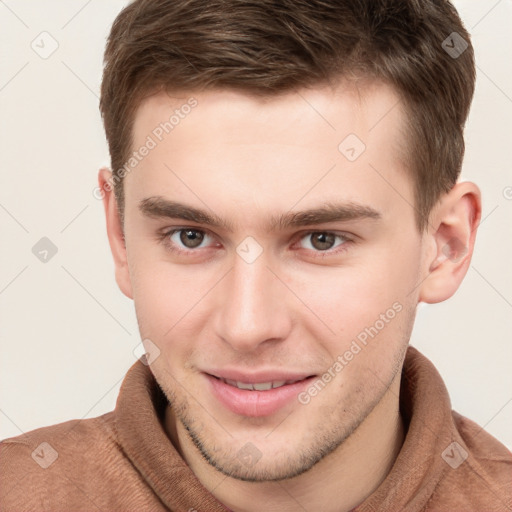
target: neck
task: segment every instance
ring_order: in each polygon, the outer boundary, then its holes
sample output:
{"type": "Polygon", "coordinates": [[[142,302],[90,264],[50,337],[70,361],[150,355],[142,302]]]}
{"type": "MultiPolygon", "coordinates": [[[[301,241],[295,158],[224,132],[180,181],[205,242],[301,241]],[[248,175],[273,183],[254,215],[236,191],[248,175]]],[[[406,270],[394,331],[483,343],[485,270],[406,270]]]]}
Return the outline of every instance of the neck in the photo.
{"type": "Polygon", "coordinates": [[[321,510],[327,512],[349,512],[375,491],[389,473],[404,441],[404,427],[399,411],[400,371],[397,376],[383,398],[349,438],[333,452],[325,457],[307,472],[291,479],[272,482],[253,483],[241,481],[225,476],[207,463],[190,440],[181,423],[176,421],[170,406],[166,410],[166,425],[167,431],[174,445],[203,485],[222,503],[234,512],[257,512],[262,510],[284,512],[300,510],[321,510]]]}

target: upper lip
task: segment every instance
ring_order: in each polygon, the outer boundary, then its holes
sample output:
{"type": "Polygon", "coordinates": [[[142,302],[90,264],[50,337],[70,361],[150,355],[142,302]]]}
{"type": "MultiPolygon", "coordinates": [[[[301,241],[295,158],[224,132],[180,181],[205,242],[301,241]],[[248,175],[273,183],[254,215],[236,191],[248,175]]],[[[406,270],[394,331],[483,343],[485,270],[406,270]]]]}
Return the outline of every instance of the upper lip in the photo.
{"type": "Polygon", "coordinates": [[[230,369],[224,369],[222,370],[209,370],[205,372],[210,375],[222,379],[252,384],[265,383],[279,381],[299,381],[312,376],[312,373],[307,373],[285,372],[281,370],[269,370],[257,372],[251,372],[246,370],[230,369]]]}

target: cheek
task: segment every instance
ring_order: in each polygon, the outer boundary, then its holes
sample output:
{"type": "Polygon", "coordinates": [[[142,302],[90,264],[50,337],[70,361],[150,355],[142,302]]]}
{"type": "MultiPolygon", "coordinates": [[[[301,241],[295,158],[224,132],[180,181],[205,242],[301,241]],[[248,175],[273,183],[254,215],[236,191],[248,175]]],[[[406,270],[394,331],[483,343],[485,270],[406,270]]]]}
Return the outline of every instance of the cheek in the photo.
{"type": "Polygon", "coordinates": [[[390,249],[375,251],[372,255],[349,267],[340,267],[316,276],[304,276],[297,284],[298,295],[316,316],[304,313],[301,318],[307,321],[308,329],[314,333],[315,338],[324,339],[330,355],[335,357],[347,349],[353,340],[389,340],[388,345],[396,343],[400,345],[410,332],[410,326],[414,318],[417,297],[414,291],[419,281],[420,259],[419,244],[403,244],[401,252],[390,249]]]}
{"type": "Polygon", "coordinates": [[[138,319],[141,330],[145,336],[160,340],[166,337],[175,329],[192,305],[198,301],[198,296],[201,292],[201,288],[194,282],[193,275],[177,271],[168,263],[134,258],[134,266],[130,269],[133,292],[133,296],[138,319]]]}
{"type": "Polygon", "coordinates": [[[211,316],[211,301],[215,294],[215,287],[219,280],[219,276],[225,273],[224,268],[212,267],[207,269],[192,265],[175,265],[161,258],[147,258],[141,252],[139,260],[133,255],[134,266],[131,270],[135,309],[141,337],[153,340],[160,348],[170,366],[189,357],[198,347],[196,342],[206,337],[201,332],[208,327],[211,316]]]}

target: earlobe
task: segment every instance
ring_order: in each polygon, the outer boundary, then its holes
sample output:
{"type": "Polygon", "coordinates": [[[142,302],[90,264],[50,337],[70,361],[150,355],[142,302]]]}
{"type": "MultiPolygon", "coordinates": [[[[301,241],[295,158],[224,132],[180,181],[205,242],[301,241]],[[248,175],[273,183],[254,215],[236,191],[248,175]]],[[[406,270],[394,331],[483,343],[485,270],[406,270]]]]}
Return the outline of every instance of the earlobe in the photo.
{"type": "Polygon", "coordinates": [[[441,302],[451,297],[459,287],[469,267],[473,252],[477,229],[481,216],[481,202],[480,191],[475,184],[467,182],[457,184],[441,200],[432,217],[428,235],[435,249],[426,262],[426,270],[427,276],[423,281],[420,288],[419,301],[429,303],[436,303],[441,302]]]}
{"type": "Polygon", "coordinates": [[[98,182],[103,202],[105,212],[107,233],[112,254],[114,260],[116,281],[122,293],[133,300],[133,294],[127,257],[127,253],[123,229],[114,192],[112,177],[112,172],[107,168],[101,168],[98,175],[98,182]]]}

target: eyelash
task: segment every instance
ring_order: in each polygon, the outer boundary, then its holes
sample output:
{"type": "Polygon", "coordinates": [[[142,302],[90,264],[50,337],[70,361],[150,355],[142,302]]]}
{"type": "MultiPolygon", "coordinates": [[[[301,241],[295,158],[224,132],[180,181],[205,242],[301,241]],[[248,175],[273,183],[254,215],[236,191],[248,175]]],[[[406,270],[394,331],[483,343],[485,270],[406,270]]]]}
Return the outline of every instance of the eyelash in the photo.
{"type": "MultiPolygon", "coordinates": [[[[331,234],[338,238],[343,240],[343,242],[331,249],[328,249],[324,251],[307,249],[304,250],[313,253],[313,257],[317,258],[321,258],[332,255],[338,255],[346,251],[350,245],[354,244],[354,240],[346,234],[341,234],[333,231],[321,230],[312,230],[300,234],[298,241],[303,239],[316,233],[331,234]]],[[[174,228],[161,233],[158,236],[158,241],[164,245],[166,249],[173,253],[181,255],[192,255],[197,252],[202,247],[195,249],[184,249],[178,248],[170,241],[170,237],[176,233],[188,230],[199,232],[204,234],[213,238],[213,235],[209,234],[207,231],[193,227],[183,227],[179,228],[174,228]]]]}

